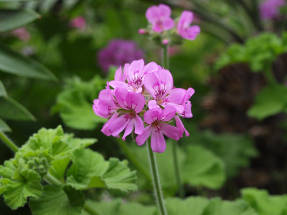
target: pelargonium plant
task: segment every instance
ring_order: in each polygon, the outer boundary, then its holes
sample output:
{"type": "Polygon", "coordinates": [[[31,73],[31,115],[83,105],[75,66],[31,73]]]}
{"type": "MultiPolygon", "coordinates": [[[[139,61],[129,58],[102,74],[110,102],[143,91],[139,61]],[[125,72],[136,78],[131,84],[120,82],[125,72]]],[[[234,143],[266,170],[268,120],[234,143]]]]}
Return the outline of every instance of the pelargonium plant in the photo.
{"type": "Polygon", "coordinates": [[[106,88],[101,91],[98,98],[94,100],[93,109],[96,115],[108,119],[101,130],[105,135],[110,136],[119,137],[123,132],[122,139],[125,140],[127,136],[133,133],[136,135],[136,142],[140,147],[146,143],[147,147],[157,204],[161,215],[167,215],[164,203],[155,156],[153,152],[162,153],[166,150],[166,144],[165,137],[175,140],[182,138],[184,134],[188,136],[189,134],[180,118],[191,118],[192,116],[190,99],[194,93],[192,87],[186,90],[181,88],[175,88],[173,84],[173,78],[171,72],[154,62],[145,64],[143,58],[124,65],[124,67],[119,67],[116,71],[114,80],[108,82],[106,88]],[[147,143],[150,137],[150,144],[147,143]]]}
{"type": "Polygon", "coordinates": [[[139,145],[143,145],[151,136],[151,147],[154,152],[163,153],[166,148],[166,144],[164,136],[178,141],[184,135],[189,135],[182,122],[180,117],[187,118],[192,118],[190,97],[195,93],[191,87],[187,90],[180,88],[175,88],[173,84],[173,78],[169,70],[165,69],[154,62],[149,63],[145,65],[143,59],[134,61],[130,64],[125,64],[123,68],[119,67],[115,74],[114,80],[107,83],[107,87],[101,91],[98,98],[94,100],[93,108],[96,115],[103,117],[108,119],[101,131],[108,136],[118,137],[123,132],[123,140],[134,131],[137,136],[135,141],[139,145]]]}
{"type": "Polygon", "coordinates": [[[189,11],[183,11],[179,17],[174,20],[171,17],[171,11],[170,7],[164,4],[160,4],[157,6],[152,6],[146,10],[146,17],[149,23],[148,27],[144,29],[139,29],[139,34],[147,34],[156,40],[158,40],[164,45],[175,43],[177,43],[180,41],[179,37],[189,40],[195,40],[197,36],[200,32],[200,27],[197,25],[191,25],[194,21],[194,16],[193,12],[189,11]]]}

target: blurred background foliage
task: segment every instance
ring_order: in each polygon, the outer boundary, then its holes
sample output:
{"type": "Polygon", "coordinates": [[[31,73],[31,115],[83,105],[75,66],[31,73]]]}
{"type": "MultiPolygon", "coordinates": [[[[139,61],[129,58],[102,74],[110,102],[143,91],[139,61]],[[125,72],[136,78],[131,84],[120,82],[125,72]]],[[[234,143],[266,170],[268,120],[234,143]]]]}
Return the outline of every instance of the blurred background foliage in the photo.
{"type": "MultiPolygon", "coordinates": [[[[281,194],[287,193],[286,122],[287,100],[286,74],[287,64],[286,7],[282,6],[280,19],[265,20],[260,17],[259,5],[263,1],[251,0],[162,0],[155,3],[165,3],[172,7],[174,15],[178,15],[182,10],[192,10],[202,30],[200,36],[194,41],[170,47],[170,69],[175,79],[175,85],[182,88],[193,87],[197,92],[192,98],[194,119],[184,121],[191,135],[178,143],[180,147],[178,155],[187,200],[180,202],[172,198],[177,192],[173,175],[170,145],[175,143],[169,142],[166,153],[158,156],[160,172],[162,183],[169,207],[173,205],[187,211],[193,206],[198,208],[197,214],[211,215],[216,214],[238,214],[281,215],[286,213],[286,196],[281,194]],[[209,200],[205,198],[217,196],[227,200],[244,199],[232,202],[215,199],[209,200]],[[250,186],[267,190],[244,188],[250,186]],[[202,197],[189,197],[201,194],[202,197]],[[247,208],[248,203],[253,209],[247,208]]],[[[99,142],[92,146],[106,158],[112,157],[126,158],[131,161],[131,167],[142,171],[138,173],[140,190],[146,190],[124,197],[140,202],[120,207],[121,200],[116,198],[106,206],[106,202],[90,203],[98,210],[98,214],[128,214],[132,211],[143,211],[143,214],[154,214],[154,207],[144,207],[139,203],[151,203],[148,194],[151,190],[148,168],[144,155],[145,150],[136,146],[131,137],[126,145],[100,133],[100,129],[104,120],[94,115],[92,109],[92,102],[114,73],[114,66],[107,71],[102,69],[98,61],[99,52],[114,39],[133,40],[144,53],[144,60],[160,62],[161,50],[153,41],[137,33],[138,29],[146,26],[145,9],[156,2],[151,0],[40,0],[6,1],[0,0],[0,131],[6,132],[19,145],[24,144],[30,135],[42,127],[54,128],[61,123],[67,131],[86,138],[97,138],[99,142]],[[78,28],[71,21],[78,17],[84,18],[85,24],[78,28]]],[[[0,211],[4,214],[29,214],[28,208],[23,208],[13,212],[0,201],[0,211]]],[[[123,197],[122,193],[89,193],[92,199],[119,197],[123,197]]],[[[1,164],[13,155],[4,146],[0,145],[1,164]]],[[[170,214],[180,214],[172,208],[168,208],[170,214]]]]}

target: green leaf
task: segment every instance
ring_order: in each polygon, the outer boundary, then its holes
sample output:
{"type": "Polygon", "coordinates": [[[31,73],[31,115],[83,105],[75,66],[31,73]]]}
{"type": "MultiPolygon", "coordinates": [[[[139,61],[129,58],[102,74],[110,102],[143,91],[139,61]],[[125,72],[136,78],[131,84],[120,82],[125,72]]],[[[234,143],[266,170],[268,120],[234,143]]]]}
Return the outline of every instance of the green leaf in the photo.
{"type": "MultiPolygon", "coordinates": [[[[42,194],[38,199],[31,199],[30,204],[31,209],[33,215],[80,215],[82,210],[83,202],[84,201],[75,202],[76,197],[77,193],[76,192],[72,193],[70,192],[67,194],[61,187],[53,186],[46,186],[43,193],[42,194]],[[73,195],[70,198],[69,195],[73,195]]],[[[82,196],[78,194],[78,198],[82,198],[82,196]]]]}
{"type": "Polygon", "coordinates": [[[11,128],[4,122],[6,121],[3,121],[0,117],[0,131],[3,132],[10,132],[11,130],[11,128]]]}
{"type": "Polygon", "coordinates": [[[84,150],[78,150],[74,152],[73,160],[73,164],[68,171],[67,175],[68,173],[67,183],[73,187],[77,189],[86,189],[100,187],[105,187],[105,183],[102,179],[101,176],[107,171],[109,164],[104,159],[102,155],[91,150],[86,149],[84,150]]]}
{"type": "MultiPolygon", "coordinates": [[[[116,215],[114,214],[121,215],[119,214],[118,213],[121,203],[121,200],[117,199],[118,200],[107,201],[103,201],[99,202],[90,200],[86,201],[86,205],[91,209],[97,213],[97,215],[116,215]]],[[[82,215],[90,215],[90,213],[87,213],[85,210],[84,212],[83,210],[82,215]]]]}
{"type": "Polygon", "coordinates": [[[30,162],[30,165],[35,166],[38,171],[37,165],[42,162],[43,164],[40,169],[42,174],[49,172],[53,176],[59,180],[64,181],[64,177],[66,169],[70,161],[75,150],[84,148],[89,146],[95,142],[95,139],[85,139],[75,138],[70,134],[65,134],[61,126],[59,126],[55,129],[49,129],[41,128],[37,133],[30,137],[26,144],[22,146],[17,155],[22,158],[30,162]],[[35,159],[36,164],[32,163],[31,159],[35,159]]]}
{"type": "Polygon", "coordinates": [[[103,175],[103,179],[107,187],[107,188],[111,189],[120,190],[124,192],[137,190],[137,187],[135,183],[136,179],[136,173],[135,171],[131,171],[128,167],[128,162],[126,161],[119,161],[119,160],[115,158],[111,158],[109,161],[109,166],[107,170],[103,175]]]}
{"type": "Polygon", "coordinates": [[[42,79],[49,80],[56,80],[55,76],[46,68],[44,66],[33,60],[23,56],[9,49],[2,45],[0,45],[0,70],[3,72],[9,73],[21,76],[32,78],[42,79]]]}
{"type": "Polygon", "coordinates": [[[259,190],[254,188],[246,188],[241,191],[243,199],[250,204],[251,207],[255,209],[258,213],[260,215],[285,215],[287,212],[287,195],[269,195],[267,191],[263,190],[259,190]]]}
{"type": "Polygon", "coordinates": [[[192,215],[203,215],[204,210],[205,210],[209,203],[209,200],[205,198],[199,197],[191,197],[189,198],[184,200],[176,198],[170,198],[166,200],[166,207],[169,215],[175,215],[179,214],[184,215],[189,215],[191,212],[192,210],[192,215]]]}
{"type": "Polygon", "coordinates": [[[19,165],[16,160],[5,161],[4,166],[0,166],[0,193],[2,193],[6,204],[12,209],[16,209],[25,205],[28,197],[34,197],[36,198],[40,196],[42,191],[41,178],[38,173],[32,170],[28,169],[22,169],[19,165]],[[14,174],[18,167],[18,174],[14,174]]]}
{"type": "Polygon", "coordinates": [[[136,190],[136,185],[134,184],[136,179],[136,175],[134,171],[130,171],[127,165],[127,161],[120,161],[117,159],[113,158],[106,162],[103,157],[98,153],[91,150],[85,149],[74,151],[73,163],[68,172],[67,183],[71,186],[77,189],[82,190],[93,188],[105,188],[119,190],[124,192],[136,190]]]}
{"type": "Polygon", "coordinates": [[[59,94],[57,98],[57,102],[53,110],[55,112],[59,112],[62,119],[66,125],[72,128],[78,129],[91,130],[97,128],[98,124],[102,123],[106,121],[106,119],[101,118],[94,114],[92,107],[93,105],[93,101],[98,95],[99,91],[103,89],[105,85],[105,81],[99,77],[96,76],[95,78],[88,82],[82,82],[79,78],[75,78],[69,81],[66,86],[64,90],[59,94]]]}
{"type": "Polygon", "coordinates": [[[185,182],[194,186],[203,186],[214,189],[220,188],[225,181],[225,170],[224,163],[215,155],[211,152],[204,148],[199,146],[193,146],[191,145],[186,148],[186,154],[187,154],[185,163],[183,169],[182,173],[182,177],[185,182]]]}
{"type": "Polygon", "coordinates": [[[3,84],[0,79],[0,97],[4,97],[2,96],[6,97],[7,95],[7,93],[3,84]]]}
{"type": "Polygon", "coordinates": [[[35,119],[35,117],[23,106],[19,103],[13,99],[9,97],[0,97],[0,117],[4,119],[13,120],[21,120],[25,121],[30,120],[34,121],[35,119]]]}
{"type": "Polygon", "coordinates": [[[4,32],[12,30],[18,28],[27,24],[33,21],[38,18],[39,18],[39,15],[35,12],[31,10],[22,9],[20,10],[10,10],[4,9],[6,10],[1,9],[3,10],[0,10],[0,32],[4,32]]]}
{"type": "Polygon", "coordinates": [[[287,106],[287,100],[286,96],[287,92],[287,88],[286,86],[276,85],[271,85],[273,86],[268,86],[259,92],[260,93],[256,96],[256,100],[255,103],[248,111],[248,115],[257,119],[261,120],[265,118],[284,111],[287,106]]]}
{"type": "Polygon", "coordinates": [[[255,72],[262,71],[267,68],[269,68],[272,63],[276,58],[279,55],[287,51],[287,44],[283,35],[283,39],[279,38],[276,34],[270,33],[263,33],[255,37],[249,38],[244,45],[235,44],[229,47],[229,48],[218,60],[216,64],[216,68],[219,69],[223,68],[225,66],[236,63],[248,63],[251,69],[255,72]]]}
{"type": "Polygon", "coordinates": [[[208,149],[215,153],[224,162],[226,171],[227,177],[234,177],[239,172],[242,167],[246,167],[249,165],[250,159],[256,156],[257,152],[251,139],[245,136],[232,134],[216,134],[210,131],[201,131],[193,129],[194,133],[190,138],[186,138],[185,142],[188,144],[192,143],[193,144],[197,144],[203,146],[208,149]]]}
{"type": "MultiPolygon", "coordinates": [[[[97,202],[89,200],[86,204],[87,204],[89,208],[90,208],[98,214],[96,215],[134,215],[135,213],[138,215],[155,215],[157,210],[155,206],[145,206],[138,203],[130,202],[122,202],[121,200],[117,199],[116,200],[108,201],[97,202]]],[[[82,215],[89,215],[88,213],[84,212],[83,211],[82,215]]]]}
{"type": "Polygon", "coordinates": [[[210,203],[202,215],[258,215],[247,203],[241,200],[233,201],[223,201],[219,199],[216,198],[211,200],[210,203]]]}

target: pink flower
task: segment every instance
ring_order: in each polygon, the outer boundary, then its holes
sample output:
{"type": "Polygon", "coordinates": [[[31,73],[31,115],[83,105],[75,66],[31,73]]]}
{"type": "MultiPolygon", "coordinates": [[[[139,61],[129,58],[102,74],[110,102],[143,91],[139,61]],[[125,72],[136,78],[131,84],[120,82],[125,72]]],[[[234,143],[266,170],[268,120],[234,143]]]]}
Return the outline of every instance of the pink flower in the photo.
{"type": "Polygon", "coordinates": [[[147,9],[146,13],[146,17],[148,20],[152,25],[152,30],[158,33],[168,30],[174,27],[174,22],[170,16],[171,16],[171,10],[169,6],[162,4],[158,5],[160,6],[153,6],[147,9]]]}
{"type": "Polygon", "coordinates": [[[157,108],[151,109],[147,111],[144,115],[144,121],[149,125],[143,130],[142,134],[138,135],[136,139],[137,144],[141,146],[145,143],[147,139],[151,136],[151,147],[154,152],[156,152],[161,153],[165,151],[166,147],[166,143],[164,137],[165,136],[172,139],[177,140],[179,140],[180,136],[179,129],[167,123],[175,117],[176,111],[173,107],[169,106],[168,105],[165,109],[157,108]]]}
{"type": "Polygon", "coordinates": [[[153,62],[150,63],[146,65],[144,65],[144,60],[143,59],[139,60],[135,60],[130,64],[125,64],[123,71],[121,67],[120,66],[117,70],[115,74],[115,80],[110,82],[108,84],[114,88],[121,87],[128,89],[127,90],[136,92],[141,93],[142,91],[143,82],[145,75],[150,74],[148,73],[156,72],[160,67],[160,66],[153,62]]]}
{"type": "Polygon", "coordinates": [[[80,30],[84,30],[86,27],[86,21],[84,17],[80,16],[79,16],[75,18],[70,21],[70,26],[74,28],[76,28],[80,30]]]}
{"type": "Polygon", "coordinates": [[[99,116],[107,118],[111,115],[111,117],[102,128],[103,133],[108,136],[118,136],[121,132],[125,130],[123,137],[124,141],[127,136],[131,134],[134,128],[136,134],[141,134],[144,128],[143,120],[137,115],[143,110],[145,103],[145,99],[143,95],[132,92],[128,92],[125,88],[117,88],[114,92],[110,90],[106,90],[101,92],[99,97],[100,98],[94,101],[94,112],[99,116]]]}
{"type": "Polygon", "coordinates": [[[98,62],[101,68],[106,72],[108,72],[109,68],[112,66],[122,66],[127,63],[130,63],[135,60],[141,59],[145,56],[142,50],[138,48],[137,44],[133,41],[116,39],[109,42],[108,46],[100,50],[100,51],[98,55],[98,62]]]}
{"type": "Polygon", "coordinates": [[[189,25],[193,22],[193,19],[194,17],[192,12],[188,11],[183,11],[179,19],[177,26],[177,30],[178,34],[182,36],[184,38],[190,40],[195,40],[197,36],[200,32],[200,27],[196,25],[192,26],[189,25]]]}
{"type": "Polygon", "coordinates": [[[285,3],[285,1],[283,0],[265,0],[260,6],[260,13],[262,18],[267,20],[270,19],[274,19],[279,17],[280,13],[280,7],[282,7],[285,3]]]}
{"type": "Polygon", "coordinates": [[[153,151],[161,153],[165,151],[166,145],[164,136],[177,140],[181,138],[185,132],[186,137],[189,134],[180,118],[191,118],[192,116],[190,99],[195,91],[191,88],[188,89],[174,88],[173,83],[173,78],[170,72],[154,62],[149,63],[145,65],[143,59],[134,61],[130,64],[125,64],[124,68],[120,67],[116,70],[114,80],[107,83],[107,88],[101,91],[98,98],[94,100],[93,109],[96,115],[103,117],[108,119],[101,131],[108,136],[118,137],[120,133],[124,131],[122,139],[124,139],[133,132],[138,135],[136,141],[138,145],[143,145],[146,140],[151,136],[151,146],[153,151]],[[145,128],[143,121],[148,125],[145,128]]]}
{"type": "Polygon", "coordinates": [[[12,34],[19,39],[23,41],[29,41],[30,39],[30,33],[25,29],[27,28],[21,27],[23,28],[19,28],[17,29],[12,31],[12,34]]]}

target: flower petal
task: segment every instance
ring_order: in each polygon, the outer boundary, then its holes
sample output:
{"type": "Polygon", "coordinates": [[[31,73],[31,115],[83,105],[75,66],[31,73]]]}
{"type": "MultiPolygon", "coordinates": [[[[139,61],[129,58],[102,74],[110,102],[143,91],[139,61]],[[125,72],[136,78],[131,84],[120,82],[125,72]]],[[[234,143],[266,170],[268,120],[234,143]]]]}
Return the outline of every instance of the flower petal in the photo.
{"type": "Polygon", "coordinates": [[[136,116],[135,120],[134,118],[135,132],[137,134],[141,134],[143,132],[144,128],[144,124],[141,118],[137,115],[136,116]]]}
{"type": "Polygon", "coordinates": [[[168,105],[170,106],[166,106],[162,111],[162,115],[161,120],[164,121],[170,121],[173,117],[174,119],[175,113],[176,115],[176,111],[175,107],[168,105]]]}
{"type": "Polygon", "coordinates": [[[157,7],[159,12],[160,17],[169,17],[171,15],[171,11],[170,7],[164,4],[161,4],[157,7]]]}
{"type": "Polygon", "coordinates": [[[150,126],[146,126],[148,127],[144,128],[143,132],[139,135],[136,137],[136,143],[140,146],[144,144],[150,135],[151,133],[151,128],[150,126]]]}
{"type": "Polygon", "coordinates": [[[165,151],[166,147],[166,143],[163,135],[160,131],[156,129],[152,129],[151,140],[151,147],[153,152],[163,153],[165,151]]]}
{"type": "Polygon", "coordinates": [[[123,135],[122,139],[125,140],[127,136],[131,134],[133,130],[134,124],[134,120],[133,119],[129,120],[129,121],[125,129],[124,135],[123,135]]]}
{"type": "Polygon", "coordinates": [[[169,138],[176,140],[179,140],[181,136],[180,131],[177,127],[172,126],[166,123],[161,123],[160,127],[163,134],[169,138]]]}
{"type": "Polygon", "coordinates": [[[184,136],[183,135],[184,132],[186,136],[189,136],[190,135],[188,131],[185,129],[184,125],[181,120],[178,116],[175,117],[176,125],[179,130],[180,137],[184,136]]]}
{"type": "Polygon", "coordinates": [[[159,120],[160,120],[162,112],[163,111],[159,108],[154,108],[152,109],[151,109],[145,112],[144,117],[144,121],[149,124],[152,124],[154,121],[159,120]]]}

